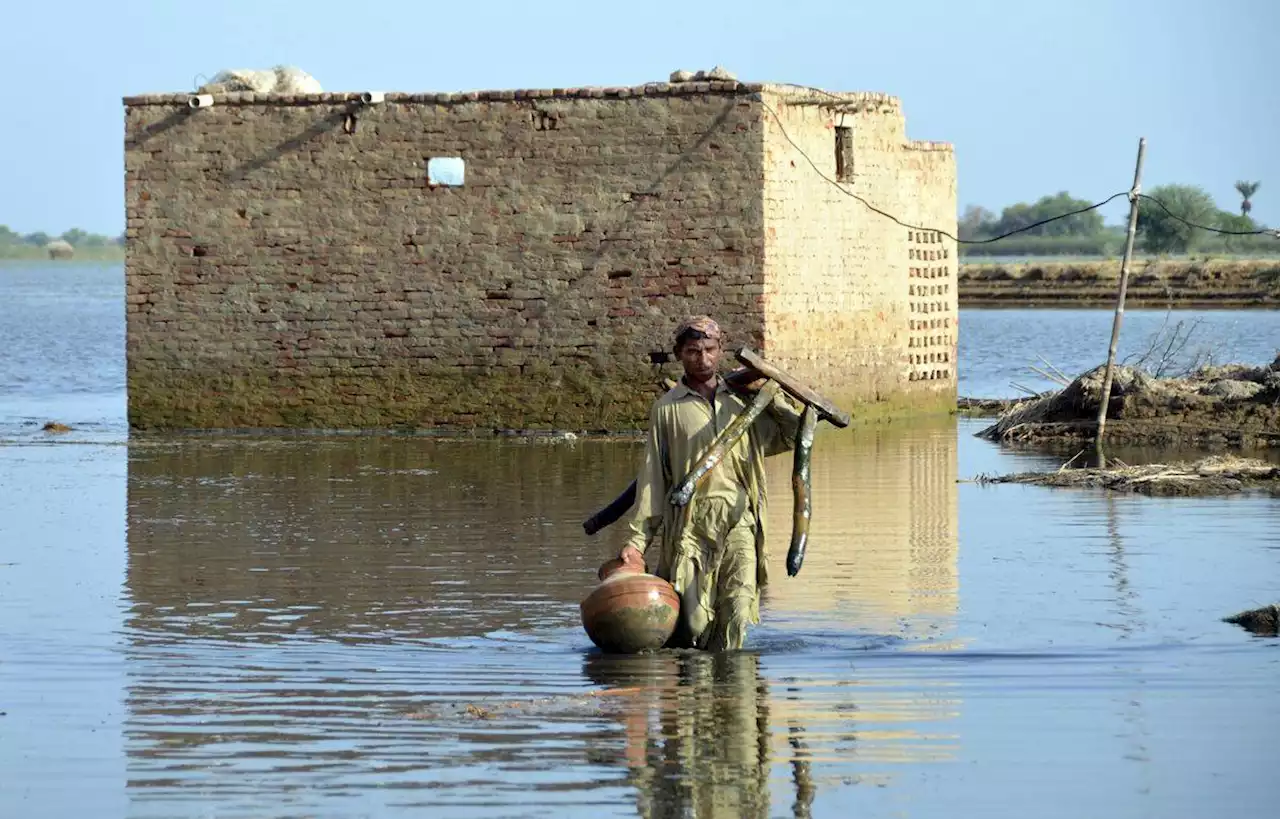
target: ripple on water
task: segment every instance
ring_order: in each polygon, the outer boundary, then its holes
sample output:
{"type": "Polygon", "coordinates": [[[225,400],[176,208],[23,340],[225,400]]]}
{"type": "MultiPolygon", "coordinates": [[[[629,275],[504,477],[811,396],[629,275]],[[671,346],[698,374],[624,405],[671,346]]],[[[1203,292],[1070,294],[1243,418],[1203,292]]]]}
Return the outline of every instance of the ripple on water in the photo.
{"type": "MultiPolygon", "coordinates": [[[[377,816],[427,812],[464,816],[740,815],[954,815],[957,806],[980,815],[1254,815],[1270,798],[1270,774],[1238,753],[1271,742],[1280,719],[1273,698],[1280,642],[1251,638],[1219,617],[1270,600],[1280,580],[1280,507],[1267,499],[1168,500],[957,483],[955,478],[1052,464],[1062,459],[1005,453],[971,437],[981,423],[942,421],[821,437],[815,453],[812,545],[800,578],[784,575],[790,493],[786,459],[770,463],[772,581],[746,651],[714,657],[676,651],[623,659],[598,654],[581,631],[577,606],[620,533],[584,538],[579,524],[633,477],[637,447],[582,441],[571,447],[395,439],[143,439],[125,446],[35,445],[37,432],[0,454],[0,690],[5,693],[0,765],[23,790],[0,789],[0,814],[70,814],[88,800],[113,816],[377,816]]],[[[78,411],[57,418],[109,437],[117,419],[78,411]]],[[[9,414],[0,394],[0,423],[43,421],[44,406],[9,414]]]]}

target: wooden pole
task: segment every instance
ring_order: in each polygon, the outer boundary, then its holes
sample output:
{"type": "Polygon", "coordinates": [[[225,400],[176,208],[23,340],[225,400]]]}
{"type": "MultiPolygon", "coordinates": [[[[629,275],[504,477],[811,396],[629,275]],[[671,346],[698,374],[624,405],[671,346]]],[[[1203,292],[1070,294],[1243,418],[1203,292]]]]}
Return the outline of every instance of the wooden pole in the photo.
{"type": "Polygon", "coordinates": [[[1097,420],[1095,447],[1098,454],[1100,468],[1105,468],[1105,457],[1103,453],[1103,439],[1108,405],[1112,388],[1114,363],[1123,315],[1139,210],[1139,198],[1142,170],[1145,153],[1145,138],[1140,138],[1133,184],[1129,194],[1130,208],[1126,240],[1121,270],[1118,294],[1097,420]]]}

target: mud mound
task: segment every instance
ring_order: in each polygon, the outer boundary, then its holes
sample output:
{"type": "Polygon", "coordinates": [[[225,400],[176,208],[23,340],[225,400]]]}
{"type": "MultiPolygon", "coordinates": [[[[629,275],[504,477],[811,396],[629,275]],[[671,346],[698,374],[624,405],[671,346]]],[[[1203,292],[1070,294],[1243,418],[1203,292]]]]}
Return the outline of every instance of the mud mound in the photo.
{"type": "MultiPolygon", "coordinates": [[[[1134,367],[1116,367],[1107,413],[1106,441],[1143,444],[1198,444],[1238,446],[1280,446],[1280,355],[1268,366],[1231,365],[1203,368],[1183,378],[1155,378],[1134,367]]],[[[1002,414],[997,422],[978,433],[979,437],[1006,443],[1073,439],[1090,440],[1094,434],[1104,378],[1103,366],[1081,375],[1060,391],[1019,403],[1002,414]]]]}
{"type": "Polygon", "coordinates": [[[1224,619],[1225,622],[1239,625],[1254,634],[1261,636],[1280,636],[1280,605],[1274,604],[1257,609],[1242,612],[1224,619]]]}

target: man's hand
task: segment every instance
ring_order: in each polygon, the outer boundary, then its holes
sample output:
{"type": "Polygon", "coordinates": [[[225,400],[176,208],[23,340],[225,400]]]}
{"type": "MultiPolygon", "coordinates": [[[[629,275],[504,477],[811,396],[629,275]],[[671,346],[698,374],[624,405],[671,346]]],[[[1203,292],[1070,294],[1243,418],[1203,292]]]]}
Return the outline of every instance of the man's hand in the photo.
{"type": "Polygon", "coordinates": [[[644,559],[643,555],[638,549],[633,546],[627,545],[619,552],[619,558],[625,566],[632,567],[636,567],[643,571],[644,567],[644,559]]]}
{"type": "Polygon", "coordinates": [[[643,555],[638,549],[632,546],[626,546],[620,551],[619,556],[607,561],[599,567],[597,577],[602,581],[617,572],[624,571],[628,573],[637,572],[641,573],[645,572],[645,567],[643,555]]]}

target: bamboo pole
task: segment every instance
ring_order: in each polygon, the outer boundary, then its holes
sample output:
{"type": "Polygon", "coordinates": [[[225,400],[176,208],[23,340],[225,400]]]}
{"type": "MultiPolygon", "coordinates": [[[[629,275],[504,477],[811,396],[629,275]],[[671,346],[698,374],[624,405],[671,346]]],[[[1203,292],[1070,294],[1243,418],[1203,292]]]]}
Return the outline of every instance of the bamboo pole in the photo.
{"type": "Polygon", "coordinates": [[[1103,441],[1107,411],[1113,380],[1113,372],[1124,308],[1137,224],[1142,171],[1145,153],[1145,138],[1140,138],[1133,183],[1129,194],[1130,210],[1116,306],[1097,420],[1095,446],[1098,455],[1100,468],[1105,468],[1105,456],[1103,452],[1103,441]]]}

